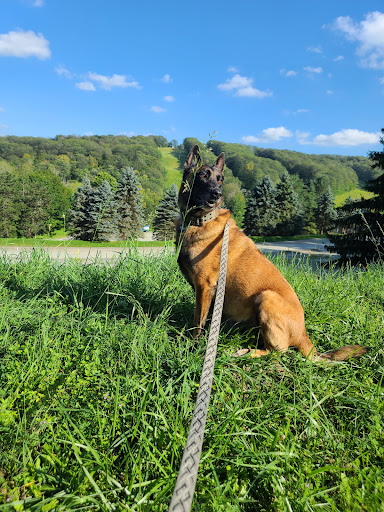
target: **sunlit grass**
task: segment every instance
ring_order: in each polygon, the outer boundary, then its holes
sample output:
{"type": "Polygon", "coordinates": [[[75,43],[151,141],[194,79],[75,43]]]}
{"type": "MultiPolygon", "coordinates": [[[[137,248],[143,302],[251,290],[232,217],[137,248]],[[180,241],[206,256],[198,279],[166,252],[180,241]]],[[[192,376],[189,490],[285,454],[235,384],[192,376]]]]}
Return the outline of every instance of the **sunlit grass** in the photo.
{"type": "Polygon", "coordinates": [[[342,193],[342,194],[335,196],[335,203],[336,207],[343,205],[347,198],[355,199],[359,199],[360,200],[361,198],[366,199],[372,197],[373,197],[374,194],[365,190],[361,189],[355,189],[350,191],[342,193]]]}
{"type": "Polygon", "coordinates": [[[166,171],[167,172],[166,177],[166,182],[165,184],[168,189],[173,183],[178,187],[180,186],[182,178],[182,173],[179,168],[179,163],[176,157],[172,153],[172,147],[166,147],[164,148],[159,148],[162,155],[162,164],[166,171]]]}
{"type": "MultiPolygon", "coordinates": [[[[0,257],[0,498],[6,510],[167,510],[193,410],[203,360],[206,338],[196,341],[189,336],[193,316],[194,298],[192,290],[182,279],[172,253],[159,258],[147,258],[135,251],[104,264],[97,260],[85,266],[73,259],[63,264],[48,258],[42,250],[29,257],[24,254],[12,260],[3,253],[0,257]]],[[[223,322],[212,394],[193,511],[244,511],[381,510],[384,499],[383,358],[384,318],[384,267],[372,265],[364,271],[334,269],[313,271],[307,263],[289,263],[283,256],[274,261],[295,288],[303,304],[310,336],[320,351],[356,342],[372,347],[370,354],[351,363],[324,366],[311,364],[294,351],[257,360],[231,358],[234,349],[255,344],[252,333],[223,322]]]]}

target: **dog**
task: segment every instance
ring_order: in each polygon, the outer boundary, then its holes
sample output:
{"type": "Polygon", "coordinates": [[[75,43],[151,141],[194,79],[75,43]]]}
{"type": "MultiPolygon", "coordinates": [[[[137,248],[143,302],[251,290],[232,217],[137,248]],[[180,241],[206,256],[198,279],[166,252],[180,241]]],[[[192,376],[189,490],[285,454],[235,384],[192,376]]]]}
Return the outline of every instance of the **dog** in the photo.
{"type": "Polygon", "coordinates": [[[283,352],[294,346],[306,357],[316,361],[342,361],[365,354],[369,349],[359,345],[350,345],[324,353],[319,355],[306,332],[303,308],[294,290],[275,266],[257,248],[253,241],[238,228],[228,209],[221,209],[225,159],[224,152],[220,154],[213,166],[202,164],[199,148],[196,144],[190,151],[184,166],[183,178],[178,197],[180,216],[176,223],[176,243],[179,248],[178,265],[183,275],[195,290],[194,336],[198,337],[204,327],[211,304],[216,292],[224,227],[228,220],[230,225],[225,295],[223,311],[224,315],[238,322],[245,322],[254,326],[259,326],[264,343],[264,349],[244,349],[236,351],[234,356],[241,356],[249,352],[252,357],[264,356],[273,351],[283,352]]]}

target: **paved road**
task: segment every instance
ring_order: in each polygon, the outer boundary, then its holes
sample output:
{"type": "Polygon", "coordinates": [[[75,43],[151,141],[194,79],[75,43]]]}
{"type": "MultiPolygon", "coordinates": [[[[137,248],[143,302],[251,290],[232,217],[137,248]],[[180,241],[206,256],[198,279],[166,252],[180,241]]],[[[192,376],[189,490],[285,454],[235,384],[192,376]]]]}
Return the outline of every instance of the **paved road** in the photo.
{"type": "MultiPolygon", "coordinates": [[[[317,238],[312,239],[282,242],[267,242],[263,244],[256,244],[259,249],[263,252],[275,253],[284,252],[290,252],[309,255],[317,257],[327,257],[331,254],[325,249],[324,245],[330,242],[327,239],[317,238]]],[[[120,253],[128,253],[129,249],[118,247],[99,248],[75,247],[67,247],[60,246],[56,247],[47,247],[43,248],[50,256],[63,262],[68,257],[75,258],[83,261],[87,260],[92,262],[96,257],[105,260],[118,257],[120,253]]],[[[18,255],[23,252],[30,252],[34,249],[31,247],[23,247],[14,245],[10,245],[5,247],[0,247],[0,255],[3,250],[10,255],[18,255]]],[[[172,247],[165,248],[161,247],[142,247],[137,250],[142,254],[151,255],[158,255],[165,251],[174,252],[172,247]]]]}

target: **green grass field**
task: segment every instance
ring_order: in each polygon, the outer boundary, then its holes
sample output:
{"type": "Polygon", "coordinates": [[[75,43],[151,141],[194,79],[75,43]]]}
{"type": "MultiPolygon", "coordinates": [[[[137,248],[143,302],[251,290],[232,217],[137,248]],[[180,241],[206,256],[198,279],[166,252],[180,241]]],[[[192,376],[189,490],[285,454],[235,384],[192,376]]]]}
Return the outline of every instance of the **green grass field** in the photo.
{"type": "Polygon", "coordinates": [[[152,240],[148,241],[140,240],[120,241],[102,242],[93,242],[77,240],[60,240],[56,237],[48,238],[42,237],[30,238],[0,238],[0,247],[15,245],[22,247],[81,247],[132,247],[130,248],[139,247],[160,247],[168,245],[174,245],[174,241],[160,241],[152,240]]]}
{"type": "MultiPolygon", "coordinates": [[[[181,276],[173,255],[150,259],[135,252],[108,265],[97,261],[85,266],[76,260],[59,263],[37,250],[31,258],[20,256],[14,260],[0,253],[0,506],[2,510],[55,511],[100,510],[167,511],[194,407],[207,337],[197,341],[190,338],[195,296],[181,276]]],[[[293,351],[256,360],[230,356],[238,347],[255,345],[252,333],[224,322],[221,330],[217,362],[193,511],[381,511],[384,503],[383,350],[384,326],[384,267],[371,265],[365,271],[332,269],[313,271],[307,263],[289,263],[283,258],[274,261],[296,290],[305,309],[308,332],[320,351],[358,342],[373,348],[369,354],[354,362],[331,365],[314,365],[293,351]]]]}
{"type": "Polygon", "coordinates": [[[352,199],[360,199],[362,196],[364,200],[365,199],[372,197],[374,194],[371,192],[366,191],[362,189],[356,189],[349,191],[339,195],[335,196],[335,204],[337,208],[343,204],[344,204],[345,200],[350,197],[352,199]]]}
{"type": "Polygon", "coordinates": [[[167,173],[166,178],[166,187],[169,188],[171,184],[175,184],[178,188],[180,186],[182,178],[182,173],[179,168],[179,163],[176,157],[172,153],[172,148],[170,147],[159,148],[162,155],[162,166],[166,169],[167,173]]]}

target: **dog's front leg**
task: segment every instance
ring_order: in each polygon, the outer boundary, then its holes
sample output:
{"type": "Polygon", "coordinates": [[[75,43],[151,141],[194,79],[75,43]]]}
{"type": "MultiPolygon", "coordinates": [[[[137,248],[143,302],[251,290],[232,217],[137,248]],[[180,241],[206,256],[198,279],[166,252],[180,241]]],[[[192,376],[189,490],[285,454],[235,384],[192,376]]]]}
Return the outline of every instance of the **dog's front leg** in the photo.
{"type": "Polygon", "coordinates": [[[198,337],[205,325],[210,306],[214,295],[216,291],[216,288],[209,285],[205,282],[206,283],[196,283],[195,288],[196,302],[195,306],[194,323],[195,327],[193,331],[193,336],[198,337]]]}

